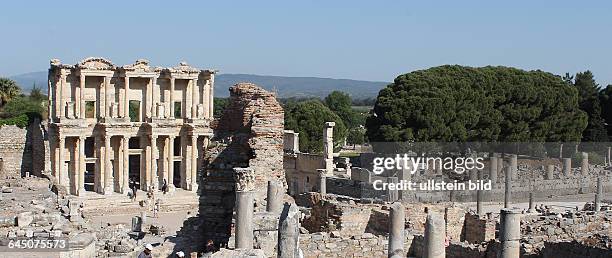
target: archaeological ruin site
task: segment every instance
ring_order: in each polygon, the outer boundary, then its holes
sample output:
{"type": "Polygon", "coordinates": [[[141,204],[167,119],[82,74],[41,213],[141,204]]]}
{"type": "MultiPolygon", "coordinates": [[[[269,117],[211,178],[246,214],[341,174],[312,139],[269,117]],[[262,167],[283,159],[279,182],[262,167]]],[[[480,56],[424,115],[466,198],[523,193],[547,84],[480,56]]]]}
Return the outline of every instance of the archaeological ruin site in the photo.
{"type": "Polygon", "coordinates": [[[535,258],[583,257],[612,258],[612,142],[601,143],[591,152],[583,151],[584,143],[565,143],[554,145],[556,155],[531,155],[528,147],[462,151],[447,151],[452,156],[482,157],[483,167],[458,174],[443,168],[414,166],[374,173],[372,168],[375,157],[387,155],[371,150],[353,152],[346,157],[334,144],[336,122],[324,121],[319,124],[322,137],[309,140],[323,142],[322,152],[309,153],[300,150],[300,133],[285,128],[285,111],[275,93],[247,81],[229,87],[229,99],[219,116],[214,115],[215,70],[195,68],[182,61],[175,67],[157,67],[144,58],[120,67],[107,59],[89,57],[71,66],[53,58],[48,71],[48,120],[38,120],[23,128],[0,124],[0,257],[138,257],[148,244],[153,245],[152,257],[176,257],[180,251],[188,257],[266,257],[295,258],[302,257],[535,258]],[[408,181],[419,183],[446,181],[458,183],[477,182],[490,185],[490,189],[442,191],[432,190],[415,191],[390,187],[378,189],[380,185],[394,185],[408,181]],[[15,249],[15,240],[46,239],[65,241],[66,246],[49,249],[31,248],[15,249]],[[600,153],[604,161],[595,163],[592,152],[600,153]]]}

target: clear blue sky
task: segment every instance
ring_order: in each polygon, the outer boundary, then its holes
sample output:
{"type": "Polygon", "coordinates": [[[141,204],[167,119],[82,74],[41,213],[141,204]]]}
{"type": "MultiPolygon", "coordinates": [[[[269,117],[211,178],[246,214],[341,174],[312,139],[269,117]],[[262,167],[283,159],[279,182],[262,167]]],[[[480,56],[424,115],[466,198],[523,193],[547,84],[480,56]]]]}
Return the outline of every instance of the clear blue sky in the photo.
{"type": "Polygon", "coordinates": [[[87,56],[103,56],[122,66],[140,58],[148,58],[154,65],[171,66],[183,60],[197,67],[220,69],[222,73],[244,73],[292,76],[309,76],[389,81],[402,73],[444,64],[460,64],[473,66],[502,65],[530,69],[540,69],[558,74],[592,69],[600,85],[612,83],[612,71],[609,64],[612,60],[612,1],[430,1],[162,1],[54,1],[7,1],[2,4],[0,19],[0,75],[12,75],[48,69],[49,58],[59,58],[65,63],[73,64],[87,56]]]}

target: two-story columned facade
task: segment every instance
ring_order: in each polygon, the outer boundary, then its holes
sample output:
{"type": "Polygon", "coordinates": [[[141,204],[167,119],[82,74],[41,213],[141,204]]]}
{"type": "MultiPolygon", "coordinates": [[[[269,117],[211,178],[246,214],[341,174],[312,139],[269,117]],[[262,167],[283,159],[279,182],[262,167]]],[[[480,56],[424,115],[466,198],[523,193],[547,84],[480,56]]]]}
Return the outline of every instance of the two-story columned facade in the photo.
{"type": "Polygon", "coordinates": [[[132,181],[141,191],[154,187],[159,190],[166,181],[171,191],[177,187],[193,191],[197,190],[197,174],[201,166],[200,160],[213,133],[209,125],[213,118],[213,102],[214,70],[199,70],[182,63],[176,67],[169,68],[151,67],[147,60],[137,60],[134,64],[118,66],[103,58],[87,58],[75,65],[66,65],[55,59],[51,61],[49,72],[49,135],[52,173],[58,184],[65,186],[69,194],[82,195],[87,191],[108,194],[115,192],[127,193],[132,181]]]}

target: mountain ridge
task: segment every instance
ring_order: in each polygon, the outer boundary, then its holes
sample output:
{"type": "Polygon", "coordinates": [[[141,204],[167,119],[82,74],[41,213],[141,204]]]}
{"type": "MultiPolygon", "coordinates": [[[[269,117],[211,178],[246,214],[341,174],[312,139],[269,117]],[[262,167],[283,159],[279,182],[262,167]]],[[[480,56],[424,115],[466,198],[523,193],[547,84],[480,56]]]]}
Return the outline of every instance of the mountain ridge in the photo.
{"type": "MultiPolygon", "coordinates": [[[[376,97],[380,89],[384,88],[390,82],[371,81],[314,77],[294,77],[284,76],[229,73],[227,74],[218,74],[215,78],[215,97],[228,97],[229,93],[228,89],[233,85],[240,82],[251,82],[271,91],[276,91],[280,98],[297,97],[302,97],[306,98],[311,97],[323,98],[333,91],[337,90],[345,92],[355,99],[370,98],[376,97]]],[[[25,92],[29,92],[35,85],[45,93],[47,90],[47,71],[38,71],[8,77],[15,80],[18,84],[25,92]]]]}

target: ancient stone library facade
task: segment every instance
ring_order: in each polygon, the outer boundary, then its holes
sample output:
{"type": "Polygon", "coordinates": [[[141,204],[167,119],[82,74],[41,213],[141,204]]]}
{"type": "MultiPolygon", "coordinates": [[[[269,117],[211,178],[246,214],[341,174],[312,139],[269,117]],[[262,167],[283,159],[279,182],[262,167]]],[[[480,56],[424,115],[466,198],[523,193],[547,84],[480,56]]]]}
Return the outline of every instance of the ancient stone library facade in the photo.
{"type": "Polygon", "coordinates": [[[150,66],[148,60],[138,60],[133,64],[118,66],[103,58],[87,58],[74,65],[63,64],[57,59],[52,60],[48,75],[49,83],[49,136],[52,174],[58,184],[65,186],[69,194],[82,195],[87,191],[105,194],[127,192],[132,181],[142,191],[152,187],[158,189],[166,182],[171,191],[177,187],[193,191],[197,190],[197,171],[202,166],[200,160],[213,134],[210,124],[213,118],[213,95],[215,70],[198,70],[182,62],[176,67],[164,68],[150,66]]]}

